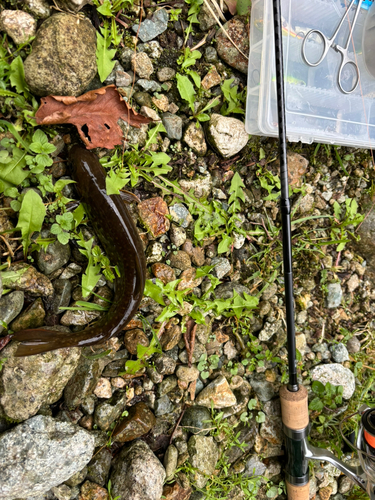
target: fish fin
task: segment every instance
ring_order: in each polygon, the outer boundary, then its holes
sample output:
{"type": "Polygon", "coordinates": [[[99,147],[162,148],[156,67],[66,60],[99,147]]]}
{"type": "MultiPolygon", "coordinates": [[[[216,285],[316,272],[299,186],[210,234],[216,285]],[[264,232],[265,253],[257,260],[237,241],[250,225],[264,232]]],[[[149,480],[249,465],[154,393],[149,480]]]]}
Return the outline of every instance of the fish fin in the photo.
{"type": "Polygon", "coordinates": [[[120,190],[120,195],[123,201],[128,204],[136,202],[136,203],[140,203],[141,201],[136,195],[128,191],[124,190],[122,190],[121,192],[120,190]]]}

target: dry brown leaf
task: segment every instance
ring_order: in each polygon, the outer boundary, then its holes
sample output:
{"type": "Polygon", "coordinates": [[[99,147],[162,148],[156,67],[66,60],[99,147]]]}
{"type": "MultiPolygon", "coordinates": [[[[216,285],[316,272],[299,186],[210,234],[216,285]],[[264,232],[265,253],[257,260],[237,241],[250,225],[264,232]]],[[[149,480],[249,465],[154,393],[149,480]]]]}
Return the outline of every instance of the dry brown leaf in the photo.
{"type": "Polygon", "coordinates": [[[49,96],[41,98],[41,105],[36,114],[37,125],[65,124],[69,123],[76,126],[82,140],[88,149],[98,148],[96,147],[111,149],[123,143],[123,132],[117,122],[120,118],[132,126],[139,128],[143,124],[151,123],[151,119],[138,114],[126,103],[113,85],[90,91],[78,97],[70,96],[49,96]]]}

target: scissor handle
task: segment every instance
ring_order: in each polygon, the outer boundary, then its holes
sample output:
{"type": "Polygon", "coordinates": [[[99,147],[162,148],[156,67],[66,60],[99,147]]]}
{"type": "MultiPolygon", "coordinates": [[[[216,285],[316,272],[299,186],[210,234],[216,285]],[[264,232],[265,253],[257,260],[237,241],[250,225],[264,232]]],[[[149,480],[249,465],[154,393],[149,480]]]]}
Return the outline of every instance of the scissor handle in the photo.
{"type": "Polygon", "coordinates": [[[314,67],[318,66],[324,59],[333,43],[333,39],[328,39],[321,31],[316,29],[311,29],[306,35],[303,41],[302,46],[302,56],[304,60],[309,66],[314,67]],[[311,62],[308,58],[306,54],[306,43],[309,38],[316,33],[322,40],[324,45],[323,53],[320,58],[315,62],[311,62]]]}
{"type": "Polygon", "coordinates": [[[347,51],[348,50],[336,45],[335,50],[341,53],[342,59],[339,70],[337,80],[338,85],[341,91],[345,94],[349,94],[353,92],[357,88],[359,81],[360,75],[358,66],[354,60],[347,56],[347,51]],[[355,71],[355,79],[353,84],[350,89],[344,89],[342,82],[342,74],[344,67],[349,65],[353,66],[355,71]]]}

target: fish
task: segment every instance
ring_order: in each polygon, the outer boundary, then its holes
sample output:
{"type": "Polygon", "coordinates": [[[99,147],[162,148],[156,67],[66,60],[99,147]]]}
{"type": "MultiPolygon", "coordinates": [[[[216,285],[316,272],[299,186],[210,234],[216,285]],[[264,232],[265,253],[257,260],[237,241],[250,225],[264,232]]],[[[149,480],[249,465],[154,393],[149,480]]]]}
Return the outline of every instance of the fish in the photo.
{"type": "MultiPolygon", "coordinates": [[[[78,145],[73,145],[69,153],[69,158],[73,168],[73,177],[83,205],[94,230],[100,241],[104,250],[112,265],[117,267],[119,275],[114,282],[114,299],[109,309],[104,316],[91,326],[77,333],[67,333],[49,330],[45,328],[20,330],[13,335],[13,340],[21,341],[16,352],[15,356],[25,356],[43,353],[61,348],[90,346],[103,343],[122,331],[135,314],[143,296],[146,277],[146,262],[142,242],[135,224],[127,207],[120,195],[107,195],[105,182],[106,174],[95,154],[78,145]]],[[[128,195],[127,202],[133,199],[128,195]]]]}

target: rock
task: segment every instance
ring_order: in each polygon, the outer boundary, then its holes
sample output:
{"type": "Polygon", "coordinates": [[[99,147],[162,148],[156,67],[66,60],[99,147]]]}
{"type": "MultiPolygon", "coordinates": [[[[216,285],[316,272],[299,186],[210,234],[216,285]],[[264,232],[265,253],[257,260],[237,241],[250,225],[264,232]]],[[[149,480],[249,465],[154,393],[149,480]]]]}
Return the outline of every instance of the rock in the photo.
{"type": "Polygon", "coordinates": [[[355,378],[352,372],[348,368],[344,368],[341,364],[335,363],[333,364],[329,364],[316,366],[311,370],[311,374],[312,380],[318,380],[324,385],[328,382],[335,386],[343,385],[343,399],[349,400],[353,394],[355,390],[355,378]]]}
{"type": "Polygon", "coordinates": [[[147,229],[152,235],[154,239],[169,231],[170,223],[167,217],[169,212],[168,211],[168,207],[166,203],[162,198],[158,197],[154,197],[143,201],[138,205],[139,215],[142,222],[147,229]]]}
{"type": "Polygon", "coordinates": [[[173,80],[176,74],[176,71],[173,69],[169,67],[162,67],[157,73],[158,80],[161,82],[164,82],[169,80],[173,80]]]}
{"type": "MultiPolygon", "coordinates": [[[[205,50],[205,58],[208,63],[214,63],[218,61],[217,53],[216,49],[212,46],[208,46],[205,50]]],[[[202,9],[201,10],[202,12],[202,9]]]]}
{"type": "Polygon", "coordinates": [[[74,474],[66,481],[65,480],[65,484],[72,488],[79,485],[80,484],[84,481],[87,475],[87,468],[86,466],[81,470],[79,471],[74,474]]]}
{"type": "Polygon", "coordinates": [[[256,437],[258,433],[258,425],[252,420],[247,423],[241,423],[235,428],[235,432],[236,436],[239,432],[238,438],[238,442],[243,445],[241,447],[235,446],[230,447],[226,452],[226,456],[229,463],[233,463],[239,458],[249,451],[254,445],[256,437]]]}
{"type": "Polygon", "coordinates": [[[231,270],[231,265],[228,259],[221,257],[217,257],[213,259],[212,260],[211,265],[215,266],[213,270],[211,272],[219,279],[221,279],[228,274],[231,270]]]}
{"type": "Polygon", "coordinates": [[[128,412],[129,414],[118,424],[113,433],[114,440],[120,442],[126,442],[131,441],[147,433],[155,426],[156,420],[152,412],[144,402],[141,402],[129,408],[128,412]]]}
{"type": "Polygon", "coordinates": [[[198,379],[200,373],[198,369],[193,365],[191,367],[184,365],[179,365],[176,371],[176,375],[178,379],[184,382],[190,382],[194,381],[198,379]]]}
{"type": "Polygon", "coordinates": [[[155,277],[159,279],[165,284],[175,280],[176,276],[174,270],[169,266],[165,264],[161,263],[156,263],[152,265],[152,271],[155,277]]]}
{"type": "Polygon", "coordinates": [[[103,365],[100,359],[88,359],[87,357],[91,352],[90,348],[85,348],[74,373],[67,384],[64,391],[64,398],[66,406],[70,409],[73,409],[79,406],[87,397],[91,395],[103,370],[103,365]]]}
{"type": "MultiPolygon", "coordinates": [[[[56,242],[49,245],[46,251],[42,249],[37,253],[36,257],[37,265],[40,271],[45,274],[48,275],[59,269],[65,265],[69,261],[71,252],[69,245],[62,245],[57,239],[56,242]]],[[[42,237],[45,238],[51,235],[48,231],[42,231],[42,237]]],[[[61,94],[54,94],[57,95],[63,95],[61,94]]]]}
{"type": "Polygon", "coordinates": [[[196,399],[196,403],[207,408],[211,408],[211,400],[213,403],[214,408],[219,409],[229,407],[234,405],[237,403],[236,398],[230,388],[228,383],[226,379],[223,375],[220,375],[215,379],[202,390],[199,394],[196,399]]]}
{"type": "Polygon", "coordinates": [[[298,334],[300,335],[296,335],[296,347],[302,356],[304,356],[306,352],[307,344],[306,335],[304,334],[298,334]]]}
{"type": "Polygon", "coordinates": [[[176,252],[171,254],[170,259],[170,265],[174,268],[184,271],[192,267],[191,265],[191,261],[189,256],[186,252],[182,251],[178,251],[176,252]]]}
{"type": "MultiPolygon", "coordinates": [[[[301,187],[302,185],[303,177],[307,171],[308,166],[310,162],[305,158],[299,154],[294,152],[287,152],[288,170],[288,176],[289,184],[294,187],[301,187]]],[[[280,163],[277,159],[274,164],[279,168],[280,163]]]]}
{"type": "Polygon", "coordinates": [[[353,274],[350,278],[347,283],[348,292],[350,293],[357,289],[360,284],[359,278],[358,278],[357,274],[353,274]]]}
{"type": "Polygon", "coordinates": [[[341,343],[330,346],[330,352],[331,350],[333,360],[337,363],[342,363],[349,360],[349,354],[347,349],[344,344],[341,343]]]}
{"type": "MultiPolygon", "coordinates": [[[[60,276],[60,279],[64,281],[68,280],[73,277],[82,272],[82,267],[77,264],[73,262],[66,267],[60,276]]],[[[56,286],[55,285],[58,280],[54,280],[54,287],[56,286]]]]}
{"type": "Polygon", "coordinates": [[[208,133],[208,139],[211,144],[224,158],[228,158],[234,155],[240,151],[246,146],[249,137],[245,129],[244,123],[238,119],[219,115],[220,114],[213,113],[208,124],[207,135],[208,133]]]}
{"type": "MultiPolygon", "coordinates": [[[[40,27],[34,40],[31,53],[24,62],[25,76],[26,81],[32,93],[39,96],[54,95],[68,95],[77,96],[81,94],[89,84],[97,72],[96,55],[96,31],[87,18],[80,18],[64,13],[57,13],[47,19],[40,27]]],[[[62,245],[58,242],[48,246],[47,253],[51,256],[56,248],[62,245]]],[[[68,258],[63,264],[51,270],[48,268],[53,264],[45,264],[49,271],[42,270],[39,263],[39,268],[47,274],[60,267],[67,262],[68,258]]],[[[44,260],[45,253],[42,249],[37,255],[42,255],[40,260],[44,260]]],[[[69,245],[66,246],[69,251],[69,245]]]]}
{"type": "MultiPolygon", "coordinates": [[[[16,291],[6,295],[2,297],[0,295],[0,317],[8,326],[12,320],[18,316],[21,311],[23,307],[24,301],[24,293],[20,291],[16,291]]],[[[4,331],[4,327],[0,325],[0,333],[4,331]]]]}
{"type": "Polygon", "coordinates": [[[212,187],[212,180],[210,174],[203,177],[199,177],[193,180],[188,180],[180,179],[179,183],[181,188],[187,192],[192,190],[195,197],[199,198],[203,198],[208,197],[211,191],[212,187]]]}
{"type": "Polygon", "coordinates": [[[16,320],[12,321],[11,328],[14,332],[30,328],[38,328],[44,324],[45,312],[43,305],[42,299],[38,297],[38,299],[31,303],[26,310],[21,313],[16,320]]]}
{"type": "Polygon", "coordinates": [[[54,291],[55,291],[52,302],[50,310],[53,314],[60,314],[64,312],[59,307],[68,307],[70,303],[72,292],[72,283],[67,279],[56,279],[53,283],[54,291]]]}
{"type": "MultiPolygon", "coordinates": [[[[132,76],[128,73],[122,70],[117,70],[115,79],[117,88],[118,87],[127,87],[132,85],[133,80],[132,76]]],[[[136,82],[139,83],[139,82],[140,81],[136,82]]]]}
{"type": "Polygon", "coordinates": [[[103,377],[99,378],[99,379],[93,392],[99,398],[103,398],[110,399],[112,395],[112,391],[111,384],[108,378],[103,377]]]}
{"type": "Polygon", "coordinates": [[[40,273],[32,266],[26,263],[21,262],[10,265],[9,271],[17,272],[20,276],[17,280],[7,283],[7,287],[14,290],[26,291],[39,296],[49,296],[53,294],[53,287],[51,281],[47,277],[40,273]]]}
{"type": "Polygon", "coordinates": [[[94,423],[103,431],[107,431],[115,420],[120,417],[126,404],[127,400],[126,394],[120,391],[116,391],[114,395],[109,399],[103,402],[96,406],[94,416],[94,423]]]}
{"type": "Polygon", "coordinates": [[[91,3],[90,0],[55,0],[60,8],[69,12],[75,12],[75,13],[82,9],[85,5],[91,3]]]}
{"type": "Polygon", "coordinates": [[[138,34],[138,35],[142,42],[147,42],[155,38],[162,33],[167,30],[168,24],[169,15],[165,9],[160,9],[154,13],[151,19],[147,19],[142,22],[140,28],[138,24],[134,24],[132,28],[134,33],[138,34]]]}
{"type": "Polygon", "coordinates": [[[133,329],[135,330],[130,330],[125,333],[124,344],[127,350],[133,355],[137,354],[137,345],[139,344],[146,347],[149,346],[149,341],[145,333],[140,329],[133,329]]]}
{"type": "Polygon", "coordinates": [[[202,5],[198,14],[198,18],[200,29],[203,31],[207,31],[211,28],[216,25],[217,21],[216,20],[209,9],[206,4],[202,4],[202,5]]]}
{"type": "Polygon", "coordinates": [[[163,379],[160,383],[157,388],[157,392],[158,396],[162,396],[169,393],[170,392],[177,386],[177,378],[173,375],[174,376],[169,376],[163,379]]]}
{"type": "MultiPolygon", "coordinates": [[[[193,350],[192,361],[193,363],[197,363],[202,355],[202,354],[206,354],[206,350],[204,346],[198,342],[195,342],[195,345],[193,350]]],[[[186,349],[185,349],[179,354],[179,358],[182,363],[187,364],[188,362],[188,355],[186,349]]]]}
{"type": "Polygon", "coordinates": [[[274,445],[281,445],[283,441],[282,421],[280,417],[271,417],[267,416],[265,422],[261,424],[260,431],[260,435],[270,443],[274,445]]]}
{"type": "Polygon", "coordinates": [[[140,128],[131,126],[125,121],[120,118],[118,123],[124,135],[126,148],[130,145],[137,144],[142,147],[146,144],[148,125],[144,124],[139,127],[140,128]]]}
{"type": "Polygon", "coordinates": [[[265,300],[269,300],[276,295],[277,291],[277,284],[275,283],[271,283],[262,294],[262,299],[265,300]]]}
{"type": "Polygon", "coordinates": [[[204,156],[207,152],[207,146],[203,129],[200,122],[197,127],[195,123],[190,123],[186,130],[184,134],[183,140],[193,151],[195,153],[199,156],[204,156]]]}
{"type": "Polygon", "coordinates": [[[301,214],[307,214],[311,212],[314,206],[314,198],[311,194],[307,194],[305,195],[300,197],[298,205],[298,212],[301,214]]]}
{"type": "Polygon", "coordinates": [[[264,327],[260,332],[259,335],[259,340],[263,342],[266,342],[270,340],[276,332],[277,333],[282,327],[282,321],[280,320],[273,323],[265,322],[264,327]]]}
{"type": "Polygon", "coordinates": [[[4,432],[0,437],[0,497],[10,500],[40,495],[67,480],[75,473],[82,469],[90,460],[94,451],[94,437],[87,431],[71,423],[58,421],[46,416],[38,415],[12,429],[4,432]]]}
{"type": "MultiPolygon", "coordinates": [[[[183,227],[175,226],[177,225],[173,224],[171,226],[170,233],[170,237],[172,244],[176,246],[177,248],[181,246],[185,243],[186,239],[186,233],[183,227]]],[[[171,216],[172,207],[169,207],[170,213],[171,216]]],[[[190,212],[189,214],[190,218],[191,218],[190,212]]]]}
{"type": "Polygon", "coordinates": [[[205,90],[208,90],[213,87],[220,84],[221,82],[221,78],[215,66],[212,66],[208,72],[202,80],[201,85],[205,90]]]}
{"type": "Polygon", "coordinates": [[[161,119],[160,118],[156,111],[155,111],[151,108],[147,106],[142,106],[140,112],[142,115],[152,119],[152,120],[156,122],[160,122],[161,119]]]}
{"type": "Polygon", "coordinates": [[[156,262],[163,260],[163,249],[162,245],[158,242],[152,242],[148,247],[146,253],[146,260],[147,264],[153,263],[156,262]]]}
{"type": "Polygon", "coordinates": [[[205,261],[204,249],[200,247],[194,247],[191,241],[187,240],[184,244],[182,249],[191,257],[193,263],[198,267],[204,266],[203,265],[205,261]]]}
{"type": "Polygon", "coordinates": [[[321,500],[329,500],[329,499],[331,496],[333,490],[332,486],[328,486],[321,488],[319,491],[319,496],[321,500]]]}
{"type": "Polygon", "coordinates": [[[182,120],[179,116],[169,113],[164,113],[162,117],[162,122],[166,130],[167,135],[170,139],[174,139],[179,140],[182,138],[182,120]]]}
{"type": "Polygon", "coordinates": [[[143,88],[146,92],[161,92],[162,88],[161,88],[160,84],[153,80],[139,79],[136,84],[143,88]]]}
{"type": "Polygon", "coordinates": [[[39,19],[44,19],[48,18],[51,14],[51,11],[50,6],[46,0],[25,0],[24,5],[25,5],[25,9],[29,11],[33,16],[39,19]]]}
{"type": "Polygon", "coordinates": [[[263,375],[259,374],[260,375],[254,375],[249,381],[257,396],[260,401],[265,402],[270,401],[275,395],[274,384],[265,380],[263,375]]]}
{"type": "Polygon", "coordinates": [[[10,343],[0,354],[7,359],[0,374],[0,404],[3,411],[9,418],[16,420],[25,420],[35,415],[41,406],[55,403],[62,395],[64,388],[76,369],[82,349],[76,347],[59,349],[47,353],[21,357],[14,357],[17,347],[17,343],[10,343]]]}
{"type": "Polygon", "coordinates": [[[202,277],[196,278],[196,269],[194,268],[190,268],[184,271],[183,271],[179,277],[181,280],[177,287],[177,290],[184,290],[188,288],[192,289],[197,287],[201,284],[202,280],[202,277]]]}
{"type": "Polygon", "coordinates": [[[131,59],[132,70],[142,79],[149,79],[154,70],[153,65],[148,55],[142,51],[138,53],[134,53],[131,59]]]}
{"type": "Polygon", "coordinates": [[[164,458],[164,462],[163,462],[166,473],[166,481],[170,480],[172,479],[177,468],[178,452],[177,448],[172,444],[173,445],[169,445],[165,453],[164,458]]]}
{"type": "Polygon", "coordinates": [[[100,312],[93,310],[67,310],[60,319],[60,323],[65,326],[82,326],[86,325],[95,320],[100,316],[100,312]]]}
{"type": "Polygon", "coordinates": [[[182,334],[180,326],[171,322],[168,322],[162,335],[160,341],[163,350],[168,351],[174,348],[179,342],[182,337],[182,334]]]}
{"type": "MultiPolygon", "coordinates": [[[[174,221],[182,227],[180,228],[172,224],[171,233],[172,231],[176,234],[177,229],[187,228],[192,221],[193,220],[191,215],[187,208],[183,204],[179,203],[175,203],[169,207],[169,213],[173,221],[174,221]]],[[[181,231],[178,236],[179,242],[185,238],[184,242],[186,239],[186,232],[181,233],[181,231]],[[182,233],[185,236],[181,236],[182,233]]],[[[177,247],[184,243],[182,243],[177,245],[175,242],[177,247]]]]}
{"type": "Polygon", "coordinates": [[[228,282],[220,285],[215,289],[215,294],[216,298],[221,299],[228,299],[233,298],[233,290],[235,290],[242,298],[244,293],[248,294],[246,295],[251,295],[251,293],[249,289],[245,286],[238,284],[240,283],[234,282],[228,282]]]}
{"type": "Polygon", "coordinates": [[[109,496],[108,495],[108,491],[100,486],[94,483],[89,481],[84,481],[86,482],[82,485],[79,500],[108,500],[109,496]]]}
{"type": "Polygon", "coordinates": [[[118,500],[160,500],[162,494],[163,484],[166,475],[163,467],[145,442],[141,441],[136,441],[128,447],[122,449],[115,460],[111,476],[112,490],[112,497],[120,496],[118,500]]]}
{"type": "Polygon", "coordinates": [[[331,283],[327,285],[327,307],[330,308],[335,308],[340,306],[342,301],[343,293],[340,283],[331,283]]]}
{"type": "Polygon", "coordinates": [[[87,466],[87,474],[85,477],[91,481],[103,486],[107,485],[109,473],[111,465],[112,457],[112,453],[106,447],[97,452],[87,466]]]}
{"type": "Polygon", "coordinates": [[[260,459],[257,455],[251,455],[247,460],[245,466],[245,470],[243,473],[243,477],[261,476],[265,473],[266,469],[266,466],[260,459]]]}
{"type": "MultiPolygon", "coordinates": [[[[216,36],[217,45],[216,48],[219,56],[227,64],[245,74],[247,74],[248,68],[248,61],[238,50],[232,43],[221,28],[216,36]]],[[[241,51],[241,52],[247,56],[249,52],[249,29],[245,17],[236,16],[225,24],[224,23],[224,28],[227,33],[241,51]]]]}
{"type": "MultiPolygon", "coordinates": [[[[361,344],[357,337],[353,337],[349,339],[347,343],[347,349],[349,353],[353,354],[359,352],[361,348],[361,344]]],[[[0,303],[1,305],[1,300],[0,303]]]]}
{"type": "Polygon", "coordinates": [[[349,492],[352,488],[354,485],[353,481],[348,477],[344,475],[340,477],[338,491],[341,494],[345,494],[349,492]]]}
{"type": "Polygon", "coordinates": [[[185,411],[182,419],[180,425],[188,432],[195,435],[205,436],[209,433],[211,417],[211,412],[206,407],[197,405],[195,406],[189,406],[185,411]]]}
{"type": "Polygon", "coordinates": [[[166,394],[158,398],[155,402],[155,415],[158,417],[168,414],[170,414],[174,409],[174,407],[167,394],[166,394]]]}
{"type": "Polygon", "coordinates": [[[219,457],[219,453],[218,448],[213,438],[204,436],[194,435],[196,436],[191,436],[188,442],[188,450],[190,457],[190,462],[193,467],[197,468],[199,472],[194,472],[192,478],[198,488],[203,488],[206,484],[210,475],[214,474],[215,467],[219,457]]]}
{"type": "Polygon", "coordinates": [[[57,486],[52,488],[51,491],[55,497],[59,500],[70,500],[72,495],[72,491],[70,487],[65,484],[61,484],[63,485],[57,486]]]}
{"type": "Polygon", "coordinates": [[[156,355],[153,359],[155,368],[158,372],[159,373],[163,375],[170,375],[174,373],[176,366],[176,361],[171,357],[163,353],[156,355]]]}
{"type": "Polygon", "coordinates": [[[25,44],[31,37],[35,36],[37,23],[33,16],[21,10],[3,10],[0,14],[0,31],[5,31],[13,40],[16,45],[25,44]]]}
{"type": "Polygon", "coordinates": [[[162,94],[158,97],[154,96],[152,99],[152,103],[160,110],[164,112],[170,111],[169,110],[169,101],[167,96],[163,94],[162,94]]]}

